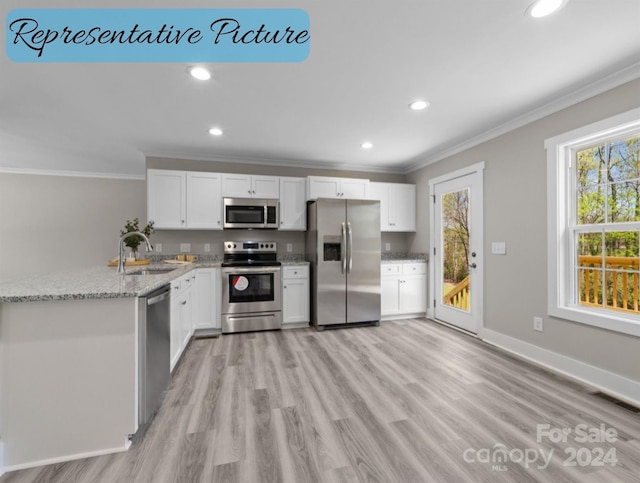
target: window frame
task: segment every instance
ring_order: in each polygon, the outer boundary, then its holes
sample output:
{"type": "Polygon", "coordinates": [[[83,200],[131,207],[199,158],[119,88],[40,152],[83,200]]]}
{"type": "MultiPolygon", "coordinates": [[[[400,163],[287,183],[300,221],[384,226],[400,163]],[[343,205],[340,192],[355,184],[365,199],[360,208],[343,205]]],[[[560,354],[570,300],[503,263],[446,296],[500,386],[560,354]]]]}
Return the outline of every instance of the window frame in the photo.
{"type": "Polygon", "coordinates": [[[627,314],[608,309],[581,306],[573,303],[574,283],[573,263],[576,257],[573,233],[575,198],[574,177],[569,170],[575,170],[575,151],[590,145],[629,135],[640,134],[640,107],[574,130],[546,139],[544,145],[547,152],[548,281],[548,315],[629,335],[640,336],[640,315],[627,314]]]}

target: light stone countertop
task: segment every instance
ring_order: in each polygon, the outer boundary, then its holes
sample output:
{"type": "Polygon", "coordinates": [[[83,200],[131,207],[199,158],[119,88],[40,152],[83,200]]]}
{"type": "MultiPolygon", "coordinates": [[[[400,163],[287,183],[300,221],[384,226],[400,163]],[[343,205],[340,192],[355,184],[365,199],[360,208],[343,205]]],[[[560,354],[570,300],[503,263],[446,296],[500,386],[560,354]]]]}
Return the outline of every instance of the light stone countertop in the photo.
{"type": "Polygon", "coordinates": [[[428,261],[425,259],[410,258],[408,259],[393,259],[381,260],[382,265],[383,264],[395,264],[414,263],[425,263],[428,261]]]}
{"type": "MultiPolygon", "coordinates": [[[[163,274],[151,275],[134,275],[118,274],[115,267],[100,266],[62,271],[0,283],[0,303],[13,302],[24,302],[60,300],[103,299],[142,296],[197,268],[220,267],[220,261],[207,262],[179,265],[175,266],[174,270],[163,274]]],[[[163,263],[152,263],[152,264],[133,267],[126,267],[125,273],[150,268],[172,268],[172,265],[163,263]]]]}
{"type": "Polygon", "coordinates": [[[428,254],[424,253],[417,253],[395,252],[383,252],[381,261],[383,264],[394,263],[424,263],[428,262],[428,254]]]}
{"type": "Polygon", "coordinates": [[[284,266],[307,266],[311,263],[309,261],[301,260],[280,260],[283,267],[284,266]]]}

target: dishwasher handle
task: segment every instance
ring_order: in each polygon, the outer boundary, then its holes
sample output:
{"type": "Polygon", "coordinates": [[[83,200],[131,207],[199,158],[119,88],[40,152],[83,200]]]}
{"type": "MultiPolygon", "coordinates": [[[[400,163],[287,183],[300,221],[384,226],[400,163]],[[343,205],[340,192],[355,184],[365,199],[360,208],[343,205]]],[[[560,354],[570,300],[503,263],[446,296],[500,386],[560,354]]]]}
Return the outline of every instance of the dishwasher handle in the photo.
{"type": "Polygon", "coordinates": [[[150,306],[154,305],[168,298],[170,294],[170,288],[167,288],[167,290],[163,292],[156,296],[147,299],[147,305],[150,306]]]}

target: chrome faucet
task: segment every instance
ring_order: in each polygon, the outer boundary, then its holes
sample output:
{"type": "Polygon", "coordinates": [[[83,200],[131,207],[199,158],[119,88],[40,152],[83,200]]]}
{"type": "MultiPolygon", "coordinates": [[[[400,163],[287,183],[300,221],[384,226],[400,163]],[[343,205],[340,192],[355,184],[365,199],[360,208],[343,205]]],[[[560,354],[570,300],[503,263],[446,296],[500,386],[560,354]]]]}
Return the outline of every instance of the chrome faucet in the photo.
{"type": "Polygon", "coordinates": [[[124,244],[124,240],[132,236],[136,235],[140,236],[144,239],[146,243],[146,247],[147,251],[152,251],[153,247],[150,242],[146,235],[138,231],[134,231],[123,234],[119,240],[119,255],[118,260],[117,273],[123,273],[125,270],[124,244]]]}

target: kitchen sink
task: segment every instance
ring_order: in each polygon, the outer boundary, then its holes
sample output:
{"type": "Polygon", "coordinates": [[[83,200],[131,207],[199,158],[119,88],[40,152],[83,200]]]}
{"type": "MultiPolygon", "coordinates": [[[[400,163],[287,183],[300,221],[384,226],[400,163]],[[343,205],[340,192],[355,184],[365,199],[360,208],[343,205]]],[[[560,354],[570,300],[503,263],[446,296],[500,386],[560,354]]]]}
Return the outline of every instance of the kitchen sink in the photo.
{"type": "Polygon", "coordinates": [[[148,269],[143,269],[132,271],[125,272],[124,275],[158,275],[168,273],[176,269],[174,268],[146,268],[148,269]]]}

